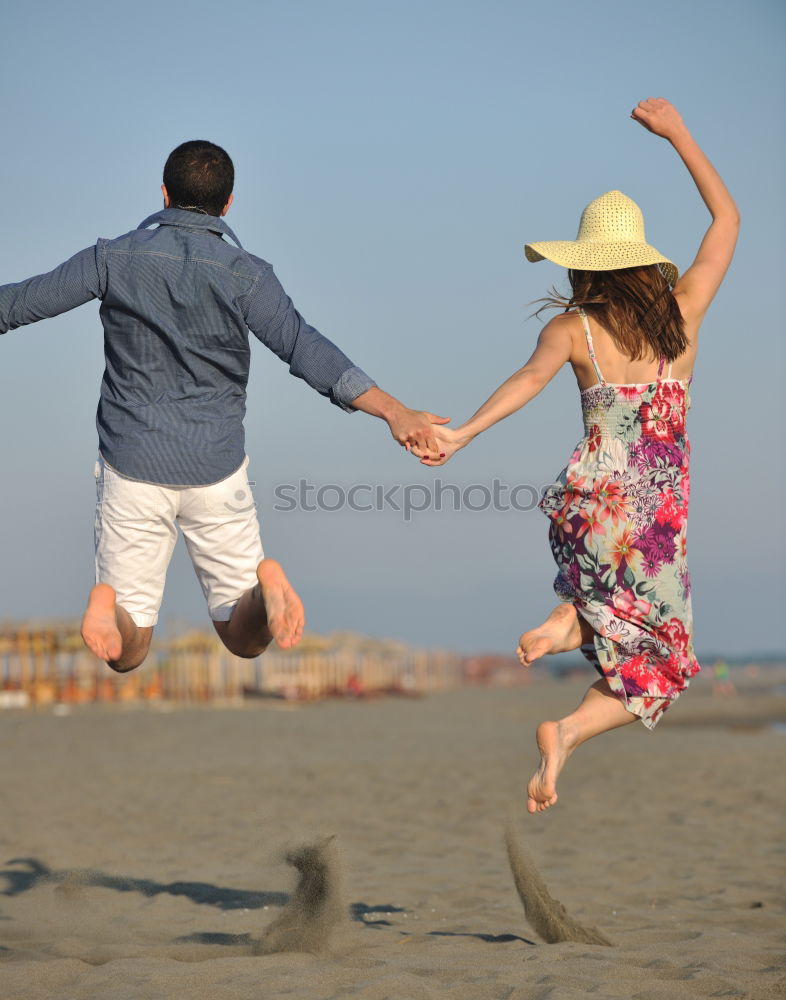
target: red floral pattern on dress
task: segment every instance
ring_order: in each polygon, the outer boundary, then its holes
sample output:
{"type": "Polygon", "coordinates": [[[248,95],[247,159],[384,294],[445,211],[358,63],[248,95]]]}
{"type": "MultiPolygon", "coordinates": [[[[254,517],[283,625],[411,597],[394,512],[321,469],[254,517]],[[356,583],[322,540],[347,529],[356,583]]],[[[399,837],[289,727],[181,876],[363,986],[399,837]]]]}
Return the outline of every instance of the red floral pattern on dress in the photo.
{"type": "Polygon", "coordinates": [[[607,680],[612,690],[651,729],[699,668],[692,647],[692,620],[687,562],[686,529],[690,488],[689,464],[690,446],[684,430],[689,401],[688,384],[671,379],[634,386],[612,386],[603,382],[581,393],[586,432],[558,481],[545,490],[540,506],[551,519],[550,540],[559,572],[554,586],[562,600],[572,601],[595,632],[594,646],[584,647],[585,654],[607,680]]]}
{"type": "Polygon", "coordinates": [[[670,420],[671,408],[670,402],[656,392],[651,401],[641,407],[641,418],[643,432],[647,435],[663,441],[673,442],[674,438],[674,429],[670,420]]]}
{"type": "Polygon", "coordinates": [[[675,531],[679,531],[687,519],[687,504],[682,502],[680,498],[676,495],[671,487],[665,487],[661,495],[660,504],[655,513],[655,518],[659,525],[670,525],[675,531]]]}
{"type": "Polygon", "coordinates": [[[673,617],[661,627],[661,631],[665,636],[671,645],[675,647],[679,652],[683,654],[687,652],[690,644],[690,635],[681,619],[673,617]]]}

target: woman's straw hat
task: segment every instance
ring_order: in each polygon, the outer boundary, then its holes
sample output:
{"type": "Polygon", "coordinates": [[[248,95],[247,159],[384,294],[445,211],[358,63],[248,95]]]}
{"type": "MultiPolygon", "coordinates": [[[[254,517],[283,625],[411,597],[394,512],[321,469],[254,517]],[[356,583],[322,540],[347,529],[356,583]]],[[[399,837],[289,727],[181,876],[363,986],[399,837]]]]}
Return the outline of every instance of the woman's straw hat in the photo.
{"type": "Polygon", "coordinates": [[[643,215],[636,202],[615,189],[600,196],[588,204],[582,214],[576,241],[550,241],[525,244],[525,255],[532,262],[548,259],[562,266],[576,270],[602,271],[657,264],[670,286],[675,285],[678,275],[677,267],[646,242],[643,215]]]}

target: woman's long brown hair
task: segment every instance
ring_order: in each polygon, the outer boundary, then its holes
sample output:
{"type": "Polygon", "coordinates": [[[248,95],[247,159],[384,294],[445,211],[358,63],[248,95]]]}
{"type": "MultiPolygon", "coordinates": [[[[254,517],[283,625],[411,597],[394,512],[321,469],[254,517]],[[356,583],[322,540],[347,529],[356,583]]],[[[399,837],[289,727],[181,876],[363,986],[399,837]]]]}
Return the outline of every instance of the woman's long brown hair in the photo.
{"type": "Polygon", "coordinates": [[[572,293],[568,299],[552,289],[537,313],[549,308],[583,308],[609,333],[617,348],[634,361],[649,355],[656,359],[663,357],[670,363],[683,354],[688,347],[683,318],[670,287],[656,264],[645,266],[602,271],[567,270],[572,293]]]}

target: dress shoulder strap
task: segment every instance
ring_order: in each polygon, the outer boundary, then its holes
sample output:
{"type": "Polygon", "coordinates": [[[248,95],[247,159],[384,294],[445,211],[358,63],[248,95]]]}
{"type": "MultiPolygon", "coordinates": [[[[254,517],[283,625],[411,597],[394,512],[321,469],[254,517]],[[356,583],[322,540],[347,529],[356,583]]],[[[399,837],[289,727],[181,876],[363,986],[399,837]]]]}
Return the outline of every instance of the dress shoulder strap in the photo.
{"type": "Polygon", "coordinates": [[[591,333],[588,318],[584,310],[579,307],[578,312],[582,322],[586,338],[589,356],[593,366],[598,382],[602,385],[606,385],[606,381],[603,376],[597,361],[596,357],[591,333]]]}

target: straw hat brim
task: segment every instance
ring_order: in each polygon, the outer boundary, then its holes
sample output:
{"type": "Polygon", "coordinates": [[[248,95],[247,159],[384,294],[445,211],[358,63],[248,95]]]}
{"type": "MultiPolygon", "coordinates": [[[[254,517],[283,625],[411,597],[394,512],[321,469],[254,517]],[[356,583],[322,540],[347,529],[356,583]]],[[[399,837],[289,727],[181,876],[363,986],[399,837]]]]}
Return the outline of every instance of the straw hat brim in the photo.
{"type": "Polygon", "coordinates": [[[679,272],[676,266],[653,247],[643,242],[610,242],[585,240],[581,241],[552,241],[529,243],[525,245],[526,258],[531,262],[547,259],[561,266],[575,270],[604,271],[657,264],[669,284],[673,287],[677,280],[679,272]]]}

